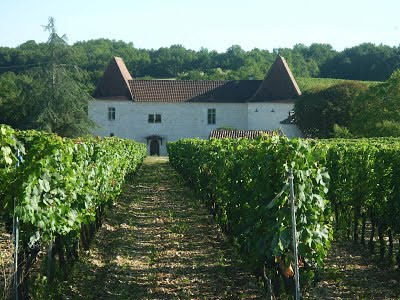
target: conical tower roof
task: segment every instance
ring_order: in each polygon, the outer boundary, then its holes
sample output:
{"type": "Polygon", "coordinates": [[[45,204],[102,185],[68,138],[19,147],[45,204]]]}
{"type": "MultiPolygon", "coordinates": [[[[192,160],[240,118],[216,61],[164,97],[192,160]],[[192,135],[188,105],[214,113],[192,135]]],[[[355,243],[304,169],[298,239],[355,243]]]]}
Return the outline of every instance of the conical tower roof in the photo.
{"type": "Polygon", "coordinates": [[[93,97],[96,98],[125,98],[132,99],[131,91],[130,89],[129,82],[132,78],[125,64],[121,58],[117,57],[113,57],[107,67],[95,90],[93,97]]]}
{"type": "Polygon", "coordinates": [[[278,55],[256,93],[248,102],[257,102],[279,100],[288,100],[295,99],[301,95],[301,92],[293,75],[288,65],[285,60],[282,56],[278,55]]]}

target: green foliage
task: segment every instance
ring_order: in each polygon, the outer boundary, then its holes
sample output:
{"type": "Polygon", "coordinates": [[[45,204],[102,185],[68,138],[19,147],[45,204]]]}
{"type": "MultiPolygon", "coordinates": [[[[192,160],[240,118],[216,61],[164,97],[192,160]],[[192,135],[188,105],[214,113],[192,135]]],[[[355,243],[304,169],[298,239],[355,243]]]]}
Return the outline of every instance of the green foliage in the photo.
{"type": "Polygon", "coordinates": [[[375,85],[379,84],[381,82],[373,81],[359,81],[342,79],[324,78],[314,78],[296,77],[296,80],[298,84],[301,91],[303,92],[311,90],[319,90],[326,89],[335,85],[337,85],[343,83],[356,83],[363,84],[369,87],[375,85]]]}
{"type": "MultiPolygon", "coordinates": [[[[70,64],[72,60],[72,52],[66,41],[66,37],[58,35],[55,28],[54,19],[50,18],[45,30],[49,32],[49,39],[41,48],[43,61],[41,65],[18,76],[12,73],[5,73],[0,78],[0,108],[1,112],[0,121],[20,129],[37,129],[55,133],[64,136],[73,137],[88,134],[90,128],[95,125],[88,117],[88,103],[92,98],[87,92],[87,88],[80,83],[85,79],[85,74],[70,64]]],[[[35,48],[35,43],[30,43],[23,47],[35,48]]]]}
{"type": "Polygon", "coordinates": [[[394,73],[388,81],[372,87],[366,92],[362,94],[356,99],[354,104],[355,116],[350,125],[350,129],[353,134],[357,136],[371,137],[376,136],[400,136],[400,70],[394,73]]]}
{"type": "Polygon", "coordinates": [[[60,36],[57,34],[53,18],[49,18],[49,23],[44,29],[49,32],[49,38],[47,44],[47,56],[49,63],[43,68],[35,74],[33,82],[32,89],[26,92],[25,104],[31,108],[26,126],[26,128],[42,130],[59,134],[59,135],[71,137],[84,135],[89,133],[89,129],[94,126],[93,122],[89,120],[87,110],[89,101],[92,99],[75,81],[73,72],[67,70],[61,63],[60,56],[69,61],[71,53],[66,41],[66,36],[60,36]]]}
{"type": "MultiPolygon", "coordinates": [[[[187,49],[180,45],[148,50],[135,48],[133,44],[120,41],[104,39],[86,41],[81,41],[67,47],[70,51],[69,57],[60,57],[62,64],[69,64],[73,63],[83,70],[87,90],[91,93],[100,78],[112,56],[119,56],[123,58],[133,77],[140,78],[144,77],[161,78],[200,79],[247,79],[250,75],[256,79],[263,79],[278,52],[286,58],[296,77],[311,77],[338,78],[358,80],[375,80],[380,81],[387,80],[394,70],[400,67],[399,54],[399,48],[379,45],[365,44],[347,49],[341,52],[335,51],[331,45],[314,43],[309,46],[299,44],[291,48],[276,49],[272,52],[256,48],[245,52],[240,46],[235,45],[220,53],[203,48],[197,51],[187,49]]],[[[33,41],[28,41],[15,48],[0,47],[0,67],[22,66],[4,70],[19,73],[31,67],[23,65],[40,63],[44,64],[48,62],[46,44],[33,41]]]]}
{"type": "MultiPolygon", "coordinates": [[[[371,225],[371,235],[369,247],[372,252],[374,248],[373,239],[375,228],[379,230],[380,251],[381,259],[385,254],[385,247],[384,234],[393,239],[394,234],[400,233],[400,224],[398,218],[400,211],[400,190],[399,186],[400,176],[400,140],[393,138],[381,139],[369,139],[343,140],[339,139],[318,141],[320,145],[329,147],[326,158],[326,164],[331,180],[328,197],[334,209],[336,222],[336,234],[340,237],[348,237],[352,232],[354,241],[360,241],[365,246],[367,220],[371,225]]],[[[393,244],[389,245],[389,259],[393,252],[393,244]]]]}
{"type": "Polygon", "coordinates": [[[78,236],[82,225],[91,223],[94,219],[98,208],[102,207],[114,200],[120,192],[125,176],[136,169],[146,154],[146,146],[129,140],[114,138],[95,139],[89,138],[72,140],[41,132],[33,131],[14,132],[11,128],[2,125],[0,140],[3,152],[0,177],[2,185],[2,192],[0,200],[1,216],[5,223],[9,223],[14,214],[14,197],[16,201],[15,214],[21,219],[21,238],[24,245],[53,240],[55,236],[67,236],[72,239],[78,236]],[[15,163],[14,150],[21,147],[15,140],[21,141],[27,150],[23,156],[24,160],[20,167],[10,170],[10,166],[15,163]]]}
{"type": "Polygon", "coordinates": [[[30,114],[31,110],[24,96],[24,91],[32,91],[33,78],[27,74],[23,74],[17,75],[11,72],[8,72],[0,75],[0,124],[7,124],[16,128],[22,128],[30,114]]]}
{"type": "Polygon", "coordinates": [[[358,82],[346,82],[337,84],[325,89],[316,90],[311,90],[304,92],[295,104],[295,110],[296,122],[299,127],[306,136],[317,137],[332,137],[334,134],[334,125],[337,124],[337,125],[347,127],[352,120],[352,108],[354,99],[361,93],[367,89],[367,86],[358,82]]]}
{"type": "Polygon", "coordinates": [[[348,129],[349,128],[338,126],[340,125],[334,124],[333,129],[333,134],[335,138],[353,138],[353,136],[348,129]]]}
{"type": "Polygon", "coordinates": [[[15,166],[17,162],[17,158],[16,155],[17,149],[20,149],[23,154],[24,148],[16,139],[14,135],[14,130],[7,126],[0,126],[0,151],[1,149],[0,158],[0,198],[3,198],[11,180],[15,175],[15,166]]]}
{"type": "Polygon", "coordinates": [[[312,276],[313,267],[321,266],[330,244],[331,235],[329,206],[325,198],[329,179],[326,169],[319,164],[320,156],[324,156],[324,147],[316,149],[310,141],[289,139],[276,136],[268,139],[252,140],[243,139],[233,140],[227,139],[206,141],[193,139],[186,139],[167,144],[171,165],[215,206],[219,223],[234,237],[241,249],[243,256],[256,270],[263,269],[264,263],[267,267],[268,276],[278,285],[284,273],[293,263],[289,192],[286,188],[279,197],[275,198],[288,182],[288,168],[294,169],[297,212],[297,227],[300,241],[299,254],[306,267],[302,268],[303,284],[307,282],[307,277],[312,276]]]}
{"type": "MultiPolygon", "coordinates": [[[[299,249],[300,261],[305,262],[305,268],[300,269],[302,286],[314,275],[311,266],[320,266],[328,250],[331,237],[331,225],[334,225],[334,235],[339,238],[348,238],[352,235],[354,241],[365,245],[365,239],[370,239],[369,248],[373,253],[374,245],[374,231],[378,229],[381,259],[386,257],[386,235],[389,240],[387,256],[392,259],[394,253],[393,240],[396,234],[400,234],[400,223],[398,219],[400,212],[400,140],[396,138],[309,140],[290,140],[280,137],[252,141],[244,139],[232,140],[228,139],[207,141],[186,139],[167,145],[171,163],[183,177],[214,206],[220,224],[237,242],[245,259],[256,268],[266,265],[268,277],[279,283],[282,278],[273,274],[282,274],[282,261],[284,267],[292,263],[290,227],[290,211],[287,192],[274,199],[287,181],[287,171],[290,166],[294,168],[297,212],[297,227],[299,231],[299,249]],[[371,237],[367,237],[366,225],[370,224],[371,237]]],[[[400,267],[400,251],[396,256],[400,267]]]]}
{"type": "Polygon", "coordinates": [[[342,78],[354,80],[383,81],[387,80],[396,69],[400,68],[400,47],[392,47],[384,45],[377,45],[369,43],[364,43],[354,47],[345,49],[344,51],[336,53],[330,59],[326,60],[320,68],[320,77],[342,78]]]}

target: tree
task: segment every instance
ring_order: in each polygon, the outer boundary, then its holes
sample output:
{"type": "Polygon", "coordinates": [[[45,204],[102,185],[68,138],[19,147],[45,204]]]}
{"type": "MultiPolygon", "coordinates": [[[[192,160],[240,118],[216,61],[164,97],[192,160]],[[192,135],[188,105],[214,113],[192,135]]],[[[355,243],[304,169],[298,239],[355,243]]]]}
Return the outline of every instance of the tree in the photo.
{"type": "Polygon", "coordinates": [[[30,112],[28,107],[24,104],[24,97],[22,96],[23,90],[28,86],[28,90],[32,84],[32,78],[26,74],[22,75],[18,75],[12,72],[8,72],[0,75],[0,124],[7,124],[15,128],[22,128],[24,123],[29,115],[30,112]]]}
{"type": "Polygon", "coordinates": [[[49,18],[48,25],[45,26],[45,31],[49,32],[49,37],[47,42],[46,55],[49,63],[34,74],[32,84],[29,90],[23,91],[24,103],[30,110],[30,114],[24,127],[47,131],[70,137],[88,134],[93,123],[88,117],[88,106],[91,96],[86,93],[84,89],[76,80],[82,76],[79,69],[74,65],[68,65],[62,64],[62,60],[70,61],[66,59],[72,55],[66,41],[66,36],[58,36],[55,26],[55,22],[53,18],[49,18]]]}
{"type": "Polygon", "coordinates": [[[363,93],[355,100],[353,109],[355,116],[350,125],[350,129],[353,134],[357,136],[371,137],[382,136],[400,136],[400,68],[385,82],[370,88],[367,92],[363,93]]]}
{"type": "Polygon", "coordinates": [[[380,81],[387,80],[394,71],[395,70],[400,67],[400,55],[399,48],[382,45],[377,45],[369,43],[365,43],[354,47],[346,49],[323,63],[320,68],[322,77],[340,78],[358,80],[371,80],[380,81]]]}
{"type": "Polygon", "coordinates": [[[298,100],[295,105],[295,113],[296,123],[306,136],[323,138],[335,136],[334,125],[336,124],[343,127],[348,127],[353,117],[352,108],[352,104],[355,98],[361,93],[367,89],[366,85],[356,82],[346,82],[344,83],[340,83],[325,89],[312,90],[304,92],[302,96],[298,100]]]}

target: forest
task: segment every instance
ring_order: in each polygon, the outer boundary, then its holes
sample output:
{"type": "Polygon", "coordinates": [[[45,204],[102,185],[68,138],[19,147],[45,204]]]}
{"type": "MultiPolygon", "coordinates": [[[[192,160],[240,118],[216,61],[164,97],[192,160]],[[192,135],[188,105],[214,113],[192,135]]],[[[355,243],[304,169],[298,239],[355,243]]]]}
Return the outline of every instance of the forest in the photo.
{"type": "MultiPolygon", "coordinates": [[[[255,48],[247,52],[238,45],[233,45],[222,53],[204,48],[197,51],[188,49],[181,45],[174,45],[157,49],[140,49],[135,47],[133,43],[104,39],[81,41],[68,46],[68,54],[60,58],[60,63],[72,67],[77,67],[82,70],[84,81],[88,91],[92,91],[109,61],[112,56],[119,56],[123,58],[129,70],[134,78],[218,79],[235,80],[253,78],[262,80],[278,53],[286,58],[293,72],[296,77],[311,77],[374,81],[386,81],[395,70],[400,68],[400,47],[394,47],[366,43],[337,52],[330,44],[312,44],[308,46],[299,43],[291,48],[277,48],[272,51],[255,48]]],[[[39,43],[30,40],[14,48],[0,47],[0,74],[8,72],[20,74],[28,70],[32,70],[48,63],[47,43],[39,43]]]]}

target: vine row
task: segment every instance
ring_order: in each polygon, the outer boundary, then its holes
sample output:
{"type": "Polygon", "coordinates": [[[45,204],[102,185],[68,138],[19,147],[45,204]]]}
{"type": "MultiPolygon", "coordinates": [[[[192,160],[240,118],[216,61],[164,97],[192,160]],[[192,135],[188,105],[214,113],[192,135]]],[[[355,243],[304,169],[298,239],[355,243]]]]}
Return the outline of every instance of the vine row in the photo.
{"type": "Polygon", "coordinates": [[[300,273],[302,285],[310,282],[328,251],[332,234],[329,204],[326,198],[329,177],[324,166],[320,164],[320,156],[324,156],[324,151],[318,149],[319,155],[315,155],[316,148],[311,142],[303,140],[292,140],[277,136],[268,139],[252,140],[243,139],[235,140],[226,139],[205,141],[194,139],[187,139],[167,144],[171,164],[202,195],[208,200],[213,211],[223,229],[231,236],[239,247],[244,258],[262,280],[270,293],[277,294],[293,291],[293,260],[291,226],[291,213],[288,189],[283,189],[288,183],[288,169],[293,168],[296,194],[298,239],[300,243],[299,248],[300,273]]]}
{"type": "Polygon", "coordinates": [[[395,242],[400,232],[400,140],[395,138],[350,140],[342,139],[320,140],[288,139],[284,137],[273,137],[254,140],[241,139],[237,140],[226,139],[205,141],[194,139],[187,139],[167,144],[171,164],[209,203],[221,226],[234,240],[240,248],[244,259],[248,261],[269,289],[278,294],[293,291],[293,261],[290,213],[287,191],[271,202],[287,182],[287,174],[289,167],[294,169],[299,248],[300,272],[302,287],[311,281],[327,254],[332,239],[351,239],[367,248],[374,253],[378,241],[380,258],[392,260],[395,256],[400,268],[400,237],[397,255],[394,248],[395,242]],[[268,284],[272,280],[272,287],[268,284]]]}
{"type": "MultiPolygon", "coordinates": [[[[9,127],[0,125],[0,145],[2,153],[0,157],[0,198],[1,218],[8,230],[12,232],[13,216],[18,217],[20,222],[20,238],[19,261],[24,262],[19,265],[19,295],[26,298],[29,292],[26,276],[44,245],[49,244],[49,255],[57,255],[61,271],[67,276],[67,269],[66,261],[72,262],[77,258],[79,244],[87,248],[96,228],[101,225],[101,216],[106,206],[112,204],[121,191],[126,176],[135,171],[146,155],[146,145],[132,141],[116,138],[94,138],[90,137],[74,139],[62,138],[52,134],[34,131],[15,131],[9,127]],[[15,167],[17,160],[16,149],[22,154],[23,160],[19,167],[15,167]]],[[[47,281],[51,281],[55,271],[48,265],[47,281]]]]}

